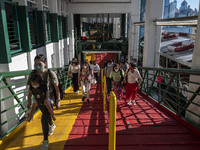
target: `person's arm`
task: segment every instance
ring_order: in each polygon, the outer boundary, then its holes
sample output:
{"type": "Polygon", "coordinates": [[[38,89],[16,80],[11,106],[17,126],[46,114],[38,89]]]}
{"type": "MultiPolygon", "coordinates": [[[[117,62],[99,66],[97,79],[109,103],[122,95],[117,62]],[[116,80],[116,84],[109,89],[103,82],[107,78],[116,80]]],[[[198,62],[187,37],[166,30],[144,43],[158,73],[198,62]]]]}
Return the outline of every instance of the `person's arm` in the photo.
{"type": "Polygon", "coordinates": [[[56,119],[54,116],[53,110],[49,102],[48,101],[49,95],[49,91],[47,91],[46,94],[45,101],[44,99],[44,104],[48,110],[53,120],[55,121],[56,119]]]}
{"type": "Polygon", "coordinates": [[[69,65],[69,67],[67,76],[69,79],[69,77],[71,73],[71,65],[69,65]]]}
{"type": "Polygon", "coordinates": [[[28,119],[28,122],[31,121],[34,115],[36,109],[38,105],[37,102],[34,102],[31,109],[30,115],[28,119]]]}
{"type": "Polygon", "coordinates": [[[61,101],[60,96],[59,83],[57,76],[53,71],[50,71],[51,75],[51,78],[53,79],[51,79],[56,92],[56,108],[59,109],[60,107],[60,99],[61,101]]]}
{"type": "Polygon", "coordinates": [[[29,109],[31,105],[31,102],[32,92],[29,87],[28,94],[28,99],[27,108],[29,109]]]}
{"type": "MultiPolygon", "coordinates": [[[[59,103],[61,99],[60,98],[60,91],[58,86],[58,82],[57,82],[53,84],[55,89],[57,98],[56,103],[59,103]]],[[[61,107],[57,105],[56,104],[57,108],[58,109],[61,107]]]]}

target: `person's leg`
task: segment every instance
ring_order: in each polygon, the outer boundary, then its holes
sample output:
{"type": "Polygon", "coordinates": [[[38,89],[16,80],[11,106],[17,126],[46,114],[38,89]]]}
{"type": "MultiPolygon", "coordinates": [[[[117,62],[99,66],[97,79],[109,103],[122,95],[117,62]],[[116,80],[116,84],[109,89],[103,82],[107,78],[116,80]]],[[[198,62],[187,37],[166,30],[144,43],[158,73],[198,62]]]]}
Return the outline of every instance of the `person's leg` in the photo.
{"type": "Polygon", "coordinates": [[[89,103],[90,92],[91,84],[90,82],[87,82],[87,88],[86,86],[87,96],[87,102],[89,103]]]}
{"type": "Polygon", "coordinates": [[[75,89],[75,85],[76,81],[74,73],[72,75],[72,81],[74,93],[75,91],[76,93],[75,89]]]}
{"type": "Polygon", "coordinates": [[[134,83],[132,89],[132,93],[131,98],[132,96],[133,103],[135,106],[136,93],[137,93],[138,83],[136,83],[138,82],[134,83]]]}
{"type": "Polygon", "coordinates": [[[106,78],[107,88],[107,94],[109,95],[111,91],[111,79],[110,78],[106,78]]]}
{"type": "Polygon", "coordinates": [[[78,92],[79,89],[78,84],[78,73],[74,73],[73,75],[75,79],[74,84],[74,91],[77,92],[78,92]]]}
{"type": "Polygon", "coordinates": [[[84,101],[85,97],[85,85],[83,81],[81,81],[81,89],[83,97],[82,96],[82,101],[84,101]]]}
{"type": "Polygon", "coordinates": [[[126,101],[128,101],[128,104],[131,104],[131,102],[130,98],[132,93],[131,84],[127,82],[126,85],[126,101]]]}
{"type": "Polygon", "coordinates": [[[38,106],[41,111],[42,111],[42,115],[41,120],[43,133],[44,139],[44,141],[47,141],[48,139],[49,127],[48,120],[50,116],[50,115],[47,109],[44,105],[40,105],[38,106]]]}

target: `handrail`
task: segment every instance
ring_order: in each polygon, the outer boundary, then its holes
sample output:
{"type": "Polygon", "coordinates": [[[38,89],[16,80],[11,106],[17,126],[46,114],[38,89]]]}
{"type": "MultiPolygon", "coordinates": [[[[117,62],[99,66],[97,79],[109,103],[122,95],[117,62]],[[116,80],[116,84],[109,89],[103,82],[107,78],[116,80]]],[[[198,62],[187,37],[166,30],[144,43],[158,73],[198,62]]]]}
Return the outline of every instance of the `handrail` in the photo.
{"type": "Polygon", "coordinates": [[[116,96],[113,91],[110,94],[110,99],[109,114],[109,150],[115,150],[116,148],[116,105],[117,103],[116,96]]]}
{"type": "Polygon", "coordinates": [[[106,76],[104,76],[104,85],[103,89],[104,87],[103,96],[103,111],[105,114],[106,107],[105,109],[106,105],[106,76]]]}
{"type": "MultiPolygon", "coordinates": [[[[22,71],[4,72],[0,73],[0,124],[0,131],[1,129],[0,136],[0,140],[2,139],[16,128],[22,123],[26,120],[25,119],[24,112],[28,109],[24,106],[26,106],[27,100],[27,92],[28,87],[26,83],[27,83],[28,76],[31,72],[31,70],[24,70],[26,71],[22,71]],[[12,105],[8,105],[10,106],[5,105],[5,108],[1,108],[2,104],[2,103],[6,103],[7,100],[12,105]],[[6,113],[10,113],[10,111],[12,111],[13,115],[6,115],[6,113]],[[6,117],[2,117],[2,115],[10,116],[8,118],[6,117]],[[8,127],[3,127],[8,123],[9,121],[9,123],[8,127]],[[19,121],[14,121],[14,120],[18,120],[19,121]],[[17,103],[13,102],[16,101],[17,103]]],[[[64,67],[66,68],[51,68],[51,70],[56,72],[59,82],[59,83],[63,85],[64,89],[66,89],[71,86],[71,78],[67,79],[68,66],[64,67]]]]}
{"type": "Polygon", "coordinates": [[[103,94],[103,69],[101,69],[101,86],[102,96],[103,94]]]}
{"type": "Polygon", "coordinates": [[[200,94],[200,81],[196,79],[195,78],[200,76],[200,70],[190,69],[186,69],[164,68],[158,68],[142,67],[138,67],[139,72],[140,71],[142,78],[141,88],[140,90],[148,96],[152,98],[160,104],[171,111],[172,112],[185,120],[192,125],[198,128],[200,128],[198,123],[194,120],[191,118],[200,118],[200,115],[196,110],[200,109],[200,104],[197,98],[200,94]],[[193,116],[195,117],[190,117],[193,116]]]}

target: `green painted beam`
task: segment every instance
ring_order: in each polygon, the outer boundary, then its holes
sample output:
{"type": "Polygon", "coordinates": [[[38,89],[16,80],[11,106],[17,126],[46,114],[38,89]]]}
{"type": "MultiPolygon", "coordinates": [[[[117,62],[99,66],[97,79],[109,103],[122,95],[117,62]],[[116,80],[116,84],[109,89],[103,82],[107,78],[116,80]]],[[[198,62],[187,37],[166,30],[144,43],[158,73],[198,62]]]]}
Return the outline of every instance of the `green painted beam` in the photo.
{"type": "Polygon", "coordinates": [[[30,34],[29,21],[28,14],[28,10],[27,6],[18,6],[18,11],[19,25],[21,38],[22,50],[25,52],[30,52],[32,50],[31,39],[30,34]]]}
{"type": "Polygon", "coordinates": [[[39,42],[40,46],[45,46],[46,44],[46,37],[45,32],[44,17],[44,12],[42,11],[37,11],[37,19],[38,25],[39,29],[38,27],[39,37],[39,42]]]}
{"type": "Polygon", "coordinates": [[[58,16],[58,20],[59,30],[59,40],[62,40],[63,38],[63,26],[62,21],[63,23],[62,16],[58,16]]]}
{"type": "Polygon", "coordinates": [[[58,15],[54,13],[51,13],[50,16],[51,31],[51,36],[52,42],[59,42],[59,28],[58,19],[58,15]]]}
{"type": "Polygon", "coordinates": [[[0,54],[1,52],[0,59],[0,63],[4,64],[12,62],[11,61],[11,56],[9,42],[8,30],[7,26],[6,15],[4,1],[1,0],[0,3],[0,32],[1,30],[0,39],[0,43],[1,47],[0,54]]]}

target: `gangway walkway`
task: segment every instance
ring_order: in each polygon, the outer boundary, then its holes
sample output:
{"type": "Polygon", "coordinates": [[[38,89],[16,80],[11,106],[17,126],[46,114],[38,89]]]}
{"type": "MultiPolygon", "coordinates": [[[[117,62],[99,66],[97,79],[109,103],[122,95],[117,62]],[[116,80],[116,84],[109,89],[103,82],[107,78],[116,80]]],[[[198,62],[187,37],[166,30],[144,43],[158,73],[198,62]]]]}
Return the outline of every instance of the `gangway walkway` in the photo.
{"type": "MultiPolygon", "coordinates": [[[[161,109],[157,107],[158,104],[138,93],[136,101],[137,106],[127,106],[125,100],[118,102],[117,110],[117,114],[116,133],[117,131],[116,146],[117,150],[169,150],[195,150],[200,149],[200,137],[198,136],[161,109]]],[[[55,110],[55,115],[57,119],[55,123],[57,127],[55,130],[53,135],[49,137],[50,147],[49,145],[49,150],[63,150],[61,149],[70,150],[108,150],[108,142],[109,122],[107,113],[103,114],[102,97],[100,90],[100,86],[98,83],[97,87],[93,86],[91,90],[91,94],[90,103],[84,102],[81,101],[81,94],[74,94],[71,88],[68,91],[65,100],[61,101],[61,110],[55,110]]],[[[41,115],[40,112],[33,122],[27,124],[25,128],[24,128],[9,141],[2,146],[1,149],[12,150],[16,149],[33,150],[40,149],[40,145],[42,141],[42,130],[40,120],[41,115]]]]}

